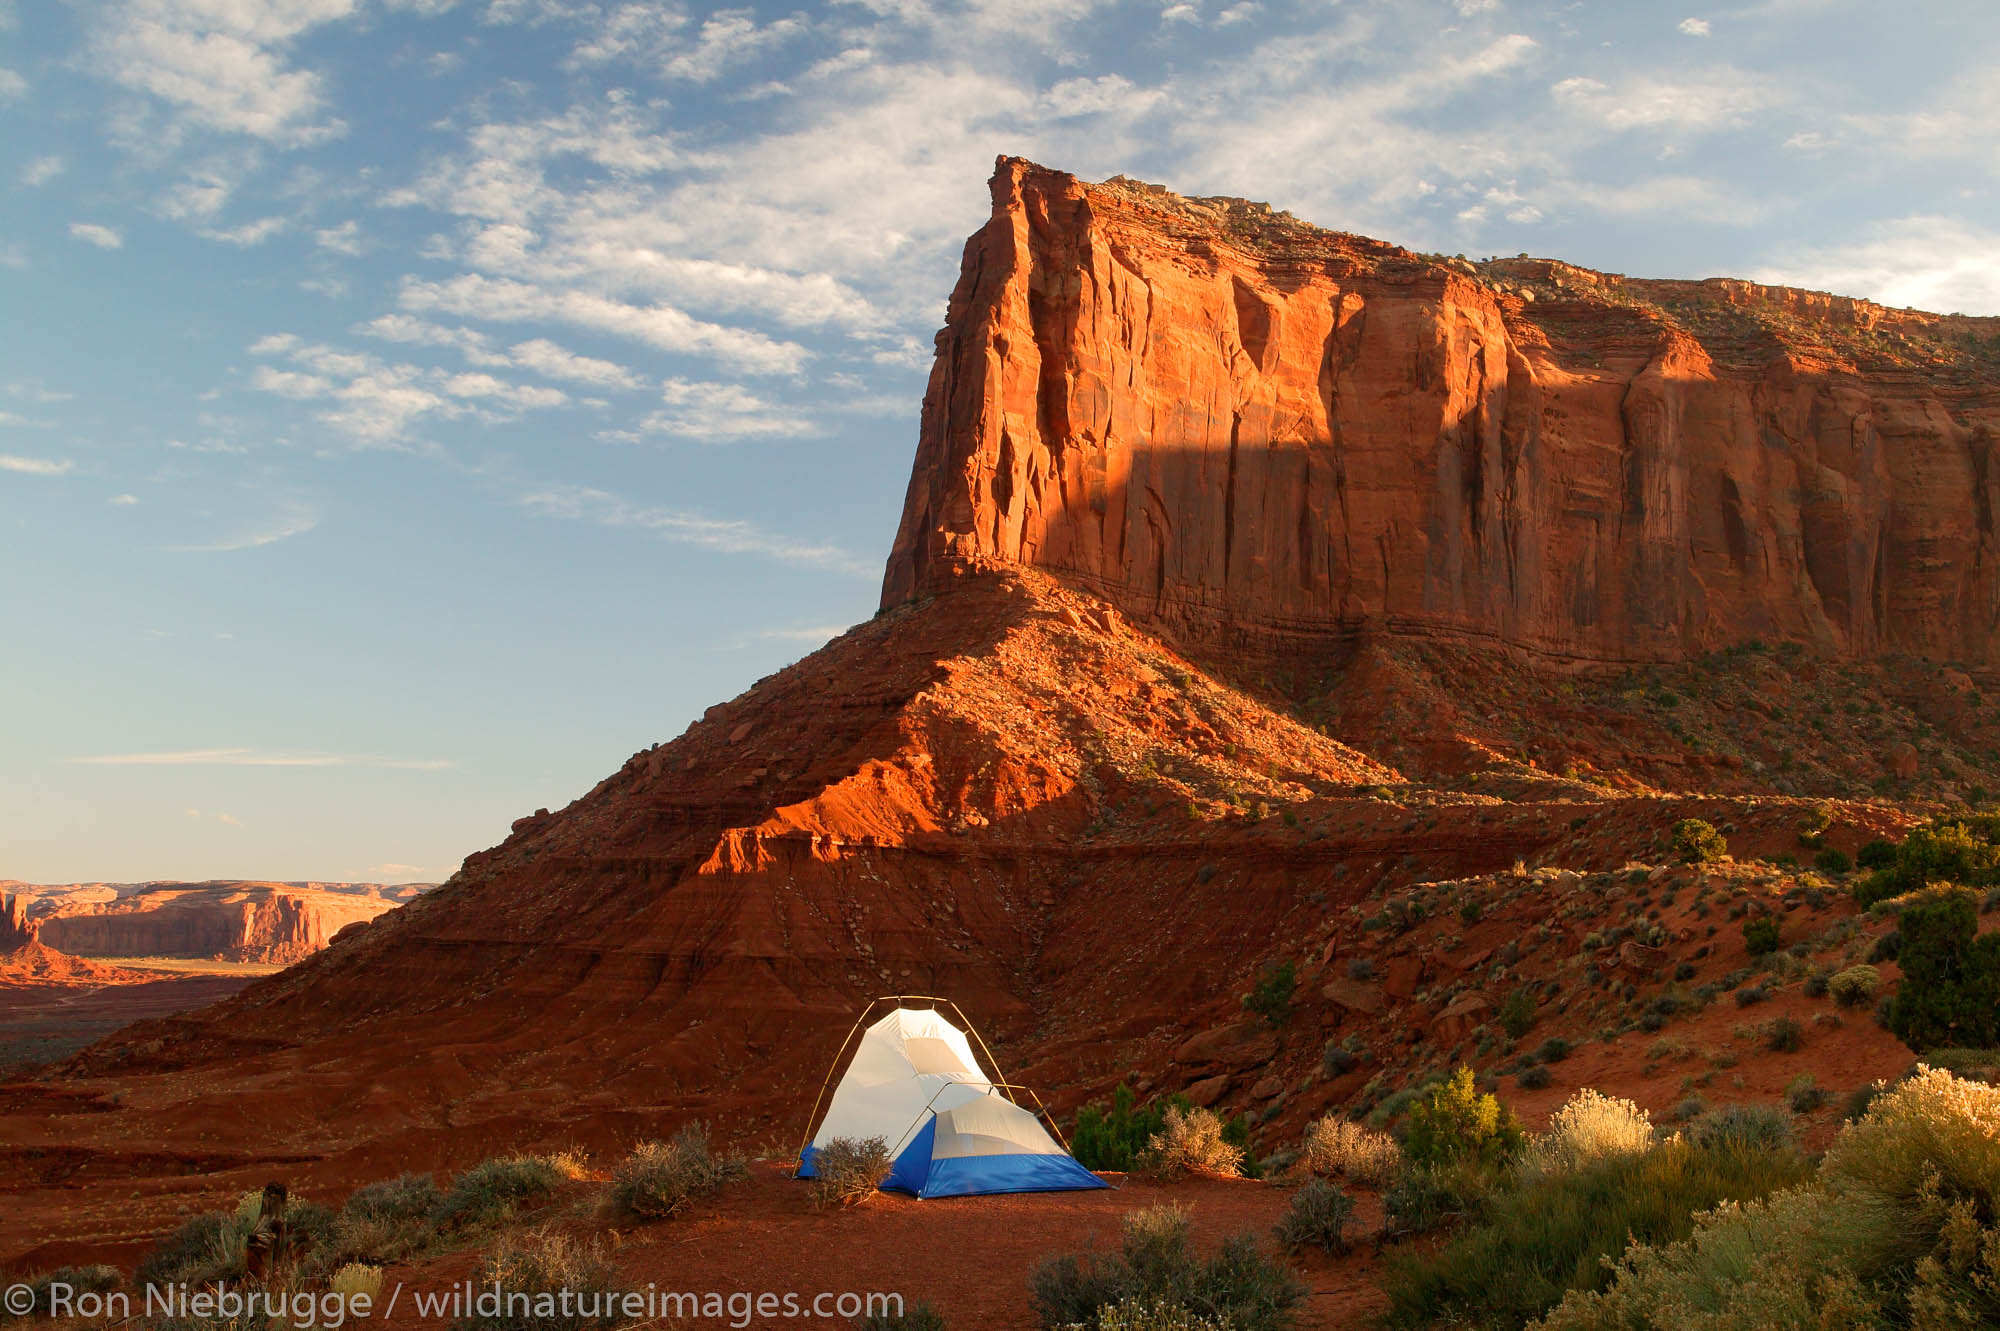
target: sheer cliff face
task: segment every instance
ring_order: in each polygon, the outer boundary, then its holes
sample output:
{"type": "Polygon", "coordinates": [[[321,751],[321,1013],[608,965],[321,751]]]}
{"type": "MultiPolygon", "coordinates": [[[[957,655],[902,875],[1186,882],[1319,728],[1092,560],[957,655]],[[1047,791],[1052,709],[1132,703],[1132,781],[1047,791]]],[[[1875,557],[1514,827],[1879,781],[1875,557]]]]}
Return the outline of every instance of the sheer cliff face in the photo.
{"type": "Polygon", "coordinates": [[[1105,594],[1134,615],[1182,634],[1389,630],[1488,637],[1563,659],[1669,659],[1747,639],[1796,639],[1842,655],[1904,652],[1985,662],[2000,652],[2000,553],[1994,549],[1992,452],[2000,424],[2000,320],[1935,317],[1743,282],[1634,282],[1545,261],[1445,262],[1314,228],[1240,200],[1187,200],[1129,181],[1097,185],[1006,158],[993,179],[994,217],[968,244],[925,402],[920,446],[884,588],[885,605],[925,592],[954,560],[979,557],[1037,565],[1105,594]]]}

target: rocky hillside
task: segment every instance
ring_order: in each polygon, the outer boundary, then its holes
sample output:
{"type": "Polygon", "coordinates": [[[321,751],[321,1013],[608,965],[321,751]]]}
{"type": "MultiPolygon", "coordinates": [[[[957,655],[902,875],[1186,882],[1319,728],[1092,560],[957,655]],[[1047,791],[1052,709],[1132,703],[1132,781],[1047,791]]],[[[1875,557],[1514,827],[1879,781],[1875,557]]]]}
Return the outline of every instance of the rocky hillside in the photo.
{"type": "Polygon", "coordinates": [[[884,605],[933,589],[952,560],[975,554],[1034,565],[1086,586],[1180,638],[1315,640],[1373,630],[1509,644],[1556,662],[1672,661],[1753,640],[1795,642],[1840,658],[1897,653],[1988,663],[2000,649],[2000,560],[1993,526],[2000,405],[2000,320],[1935,316],[1752,283],[1639,281],[1530,259],[1477,265],[1320,230],[1241,199],[1188,199],[1128,180],[1095,185],[1016,159],[1002,159],[992,182],[993,220],[969,242],[928,392],[907,504],[885,580],[884,605]]]}
{"type": "Polygon", "coordinates": [[[461,1164],[514,1144],[617,1146],[704,1118],[720,1139],[785,1152],[857,1007],[884,992],[948,994],[976,1018],[1003,1064],[1065,1112],[1127,1080],[1252,1115],[1267,1145],[1327,1105],[1370,1106],[1456,1059],[1491,1077],[1562,1065],[1522,1102],[1532,1115],[1581,1078],[1665,1113],[1693,1088],[1773,1094],[1810,1067],[1835,1091],[1899,1071],[1909,1054],[1862,1012],[1843,1016],[1810,991],[1827,969],[1871,956],[1892,922],[1858,915],[1831,858],[1988,792],[1997,762],[1982,489],[1993,396],[1978,325],[1729,285],[1636,284],[1557,266],[1460,265],[1310,228],[1247,204],[1188,200],[1002,162],[994,221],[971,242],[925,411],[920,453],[880,615],[633,757],[565,809],[535,812],[446,883],[215,1007],[125,1029],[68,1063],[58,1083],[0,1096],[0,1183],[27,1199],[0,1221],[0,1259],[57,1215],[104,1246],[132,1240],[186,1210],[189,1174],[220,1196],[269,1170],[330,1185],[461,1164]],[[1689,817],[1716,824],[1737,861],[1695,871],[1673,866],[1671,830],[1689,817]],[[1293,987],[1282,1024],[1246,1017],[1241,997],[1288,965],[1293,987]],[[1739,921],[1770,915],[1785,947],[1751,965],[1739,921]],[[1766,1012],[1805,1027],[1804,1058],[1759,1043],[1766,1012]],[[1529,1004],[1524,1035],[1500,1034],[1504,1001],[1529,1004]]]}

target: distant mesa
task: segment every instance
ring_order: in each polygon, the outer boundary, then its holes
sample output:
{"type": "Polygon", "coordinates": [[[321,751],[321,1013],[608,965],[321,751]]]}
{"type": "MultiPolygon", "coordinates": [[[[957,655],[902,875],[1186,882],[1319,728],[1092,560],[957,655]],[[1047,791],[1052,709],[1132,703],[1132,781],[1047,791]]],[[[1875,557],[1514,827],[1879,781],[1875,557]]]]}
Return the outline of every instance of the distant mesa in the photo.
{"type": "Polygon", "coordinates": [[[919,448],[883,590],[884,606],[936,591],[953,566],[975,558],[1038,567],[1107,598],[1133,618],[1184,641],[1295,640],[1372,633],[1505,644],[1565,663],[1672,661],[1751,640],[1791,641],[1849,659],[1900,653],[1992,664],[2000,653],[2000,544],[1990,517],[2000,499],[2000,320],[1887,309],[1870,302],[1735,280],[1645,281],[1527,257],[1476,263],[1326,231],[1245,200],[1185,198],[1123,177],[1097,185],[1019,159],[1002,158],[992,181],[992,220],[968,242],[924,404],[919,448]]]}
{"type": "Polygon", "coordinates": [[[344,928],[365,923],[420,893],[428,885],[318,884],[225,881],[200,883],[74,884],[42,887],[14,883],[0,940],[18,935],[70,955],[90,958],[149,957],[281,965],[293,963],[327,946],[344,928]]]}

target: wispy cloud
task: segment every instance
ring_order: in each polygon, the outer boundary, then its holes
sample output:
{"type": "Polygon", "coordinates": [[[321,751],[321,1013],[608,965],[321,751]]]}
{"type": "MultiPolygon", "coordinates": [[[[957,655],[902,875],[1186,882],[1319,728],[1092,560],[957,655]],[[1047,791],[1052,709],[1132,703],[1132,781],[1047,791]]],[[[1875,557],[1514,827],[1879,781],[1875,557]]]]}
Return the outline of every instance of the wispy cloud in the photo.
{"type": "Polygon", "coordinates": [[[223,553],[263,547],[312,531],[318,524],[318,515],[311,507],[299,501],[286,501],[273,506],[276,510],[246,523],[233,533],[210,541],[172,545],[164,548],[176,553],[223,553]]]}
{"type": "Polygon", "coordinates": [[[1856,239],[1847,243],[1798,249],[1775,257],[1752,273],[1757,280],[1868,298],[1888,306],[2000,316],[2000,231],[1953,217],[1920,215],[1872,224],[1856,239]]]}
{"type": "Polygon", "coordinates": [[[115,250],[122,247],[123,239],[120,232],[108,226],[92,223],[74,222],[69,225],[68,231],[73,238],[106,250],[115,250]]]}
{"type": "Polygon", "coordinates": [[[0,472],[49,477],[69,474],[75,466],[71,461],[29,457],[0,453],[0,472]]]}
{"type": "Polygon", "coordinates": [[[414,759],[379,755],[362,755],[301,751],[277,751],[240,747],[80,756],[69,759],[72,764],[104,766],[214,766],[270,768],[336,768],[345,767],[431,771],[451,768],[455,764],[448,760],[414,759]]]}
{"type": "Polygon", "coordinates": [[[665,351],[720,358],[754,373],[789,374],[799,372],[809,355],[803,346],[755,331],[700,320],[669,304],[634,305],[578,289],[542,286],[479,274],[466,274],[441,282],[407,279],[398,299],[404,309],[416,312],[440,312],[498,322],[559,322],[644,343],[665,351]]]}
{"type": "Polygon", "coordinates": [[[744,520],[716,518],[693,511],[634,503],[602,490],[580,486],[557,486],[523,495],[518,503],[539,515],[647,532],[673,542],[724,553],[757,555],[792,564],[863,578],[875,577],[880,570],[833,543],[803,541],[781,535],[744,520]]]}
{"type": "Polygon", "coordinates": [[[0,67],[0,102],[12,101],[26,96],[30,86],[26,79],[13,70],[0,67]]]}
{"type": "Polygon", "coordinates": [[[294,40],[311,29],[354,15],[358,0],[259,0],[255,3],[230,3],[225,0],[127,0],[103,10],[94,44],[97,69],[107,78],[162,102],[179,121],[202,129],[242,135],[288,148],[321,141],[345,130],[340,120],[326,115],[325,83],[319,73],[290,65],[286,51],[294,40]]]}
{"type": "Polygon", "coordinates": [[[43,155],[31,159],[22,169],[19,178],[23,185],[32,188],[41,186],[56,178],[64,169],[64,159],[58,155],[43,155]]]}

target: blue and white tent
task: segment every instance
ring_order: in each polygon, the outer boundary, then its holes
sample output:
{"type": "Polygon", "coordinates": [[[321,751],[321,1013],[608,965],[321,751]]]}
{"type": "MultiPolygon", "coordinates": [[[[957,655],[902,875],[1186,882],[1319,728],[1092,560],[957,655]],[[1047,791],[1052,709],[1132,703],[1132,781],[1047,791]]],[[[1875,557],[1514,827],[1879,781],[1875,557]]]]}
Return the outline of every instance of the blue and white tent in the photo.
{"type": "Polygon", "coordinates": [[[1082,1189],[1108,1186],[1064,1151],[1033,1113],[1009,1100],[981,1068],[962,1031],[935,1011],[897,1007],[867,1028],[815,1134],[801,1156],[799,1177],[813,1177],[816,1150],[834,1140],[880,1137],[889,1147],[893,1163],[882,1188],[904,1191],[921,1198],[980,1194],[1082,1189]]]}

